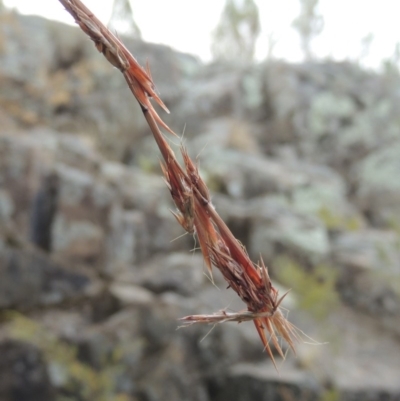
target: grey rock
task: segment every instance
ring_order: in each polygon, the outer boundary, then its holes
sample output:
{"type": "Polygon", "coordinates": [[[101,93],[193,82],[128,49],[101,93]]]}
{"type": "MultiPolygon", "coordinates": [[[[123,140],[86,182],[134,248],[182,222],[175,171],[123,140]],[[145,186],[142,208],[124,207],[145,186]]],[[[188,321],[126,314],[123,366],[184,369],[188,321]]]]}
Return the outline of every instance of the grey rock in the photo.
{"type": "Polygon", "coordinates": [[[340,294],[343,300],[350,305],[374,316],[384,327],[397,333],[400,333],[397,322],[400,317],[400,256],[399,237],[395,232],[374,230],[369,230],[353,233],[345,233],[335,238],[333,251],[337,261],[341,267],[337,285],[340,294]]]}
{"type": "Polygon", "coordinates": [[[400,224],[400,185],[399,181],[400,167],[400,142],[397,141],[370,154],[354,166],[352,179],[356,183],[357,187],[356,198],[362,210],[367,212],[374,224],[385,224],[391,226],[395,226],[400,224]]]}
{"type": "Polygon", "coordinates": [[[342,119],[350,119],[357,112],[357,107],[354,101],[350,98],[344,95],[338,95],[331,92],[320,92],[313,100],[309,113],[311,134],[316,136],[316,140],[330,132],[335,133],[341,128],[342,119]]]}
{"type": "Polygon", "coordinates": [[[0,225],[3,225],[8,223],[11,219],[12,215],[14,211],[14,205],[12,200],[10,196],[7,191],[6,191],[2,189],[0,191],[0,225]]]}
{"type": "Polygon", "coordinates": [[[331,383],[331,389],[338,399],[358,399],[364,396],[368,399],[379,399],[383,398],[393,400],[399,399],[400,393],[400,388],[398,380],[399,362],[399,345],[397,339],[391,332],[384,330],[381,323],[375,316],[369,317],[350,309],[342,308],[336,312],[331,313],[324,327],[320,327],[325,333],[318,338],[329,339],[331,346],[322,346],[320,351],[324,359],[315,360],[313,365],[319,367],[314,372],[329,374],[324,379],[331,383]]]}
{"type": "Polygon", "coordinates": [[[57,165],[57,171],[60,181],[59,201],[60,205],[75,206],[83,202],[86,197],[88,196],[94,181],[92,176],[84,171],[61,164],[57,165]]]}
{"type": "Polygon", "coordinates": [[[41,311],[40,316],[36,321],[37,325],[43,328],[54,336],[54,338],[62,339],[72,344],[78,341],[81,337],[85,330],[90,324],[86,316],[81,315],[79,308],[68,307],[66,310],[58,308],[50,308],[41,311]]]}
{"type": "Polygon", "coordinates": [[[142,261],[149,256],[149,243],[150,239],[145,219],[145,215],[139,211],[126,211],[117,206],[112,209],[110,216],[110,222],[111,232],[107,239],[108,253],[108,263],[107,270],[111,272],[129,268],[129,267],[142,261]]]}
{"type": "Polygon", "coordinates": [[[320,219],[314,216],[300,213],[293,207],[285,196],[273,195],[267,195],[247,201],[234,201],[224,196],[215,196],[214,201],[217,210],[240,242],[245,245],[252,258],[257,260],[261,256],[266,261],[271,261],[277,256],[285,253],[299,258],[303,261],[313,264],[329,259],[331,248],[327,228],[320,219]]]}
{"type": "Polygon", "coordinates": [[[220,400],[225,400],[244,401],[252,399],[256,399],[265,401],[270,400],[282,401],[288,399],[297,399],[318,400],[321,394],[321,388],[313,377],[299,370],[285,366],[285,375],[280,376],[271,364],[264,363],[256,365],[243,363],[232,366],[229,372],[227,383],[220,391],[215,399],[220,400]]]}
{"type": "MultiPolygon", "coordinates": [[[[77,166],[82,170],[92,173],[96,173],[102,160],[102,159],[97,150],[93,139],[87,136],[76,136],[69,133],[65,134],[58,132],[51,132],[50,130],[49,134],[56,142],[57,161],[72,167],[77,166]]],[[[40,132],[33,131],[32,134],[34,134],[35,140],[41,144],[42,142],[40,135],[40,132]]]]}
{"type": "MultiPolygon", "coordinates": [[[[115,73],[106,60],[96,51],[94,46],[77,28],[33,16],[20,16],[14,13],[9,13],[2,16],[2,35],[5,45],[0,57],[1,64],[0,75],[5,78],[0,95],[2,101],[12,106],[9,113],[20,126],[32,126],[40,122],[48,126],[65,131],[85,131],[99,143],[102,150],[115,159],[122,160],[127,157],[127,152],[133,140],[141,135],[146,126],[140,109],[125,86],[125,82],[122,76],[115,73]]],[[[177,53],[165,46],[153,45],[124,38],[128,48],[132,50],[142,65],[148,60],[153,69],[152,73],[165,102],[175,102],[182,89],[182,82],[195,74],[201,64],[195,57],[177,53]]]]}
{"type": "Polygon", "coordinates": [[[357,66],[347,63],[328,62],[310,63],[290,67],[281,62],[271,63],[265,70],[265,80],[264,105],[269,103],[272,110],[272,121],[269,126],[274,130],[268,136],[270,147],[272,140],[276,143],[287,141],[294,141],[302,156],[308,159],[333,166],[346,175],[347,168],[373,150],[389,143],[398,138],[399,126],[396,84],[388,84],[376,74],[362,70],[357,66]],[[285,127],[282,131],[281,126],[285,127]]]}
{"type": "Polygon", "coordinates": [[[229,194],[231,197],[241,199],[248,199],[268,193],[280,192],[283,193],[304,182],[306,178],[303,174],[299,174],[295,169],[288,168],[277,161],[260,156],[262,155],[246,154],[238,151],[230,150],[215,150],[211,149],[201,158],[201,168],[205,171],[207,179],[219,192],[229,194]]]}
{"type": "Polygon", "coordinates": [[[300,214],[293,211],[291,207],[286,205],[280,200],[276,198],[268,196],[253,200],[248,206],[248,214],[251,218],[250,247],[249,251],[253,255],[261,255],[265,260],[269,260],[283,251],[289,253],[296,254],[314,263],[327,258],[330,252],[330,244],[326,228],[318,219],[300,214]]]}
{"type": "Polygon", "coordinates": [[[241,73],[236,69],[228,65],[218,64],[203,67],[201,73],[197,74],[194,80],[186,84],[186,93],[184,93],[180,104],[178,107],[181,114],[187,118],[195,116],[194,124],[189,125],[190,132],[197,133],[200,127],[196,123],[198,118],[203,116],[214,117],[218,117],[222,115],[231,114],[235,112],[240,101],[240,91],[241,73]]]}
{"type": "Polygon", "coordinates": [[[172,292],[186,296],[195,295],[204,281],[205,277],[203,274],[203,261],[201,256],[191,255],[188,253],[172,253],[167,255],[163,255],[153,258],[138,266],[135,272],[122,275],[118,280],[122,282],[130,282],[144,287],[158,294],[166,292],[172,292]]]}
{"type": "Polygon", "coordinates": [[[91,281],[87,276],[77,272],[73,272],[53,262],[52,260],[38,252],[21,250],[3,249],[0,258],[0,308],[5,309],[10,308],[23,309],[28,309],[40,306],[53,305],[83,297],[91,281]]]}
{"type": "Polygon", "coordinates": [[[59,180],[57,175],[53,173],[46,175],[42,181],[41,185],[33,199],[30,214],[30,241],[38,247],[46,251],[50,251],[53,245],[52,236],[52,226],[57,208],[59,187],[59,180]]]}
{"type": "Polygon", "coordinates": [[[165,203],[164,199],[168,197],[168,191],[165,184],[160,176],[146,172],[136,167],[130,167],[128,168],[120,163],[112,162],[103,159],[100,169],[100,173],[106,183],[108,183],[118,190],[118,194],[123,198],[123,206],[128,209],[139,209],[151,213],[156,211],[160,204],[165,203]]]}
{"type": "Polygon", "coordinates": [[[254,155],[260,155],[256,132],[253,125],[242,119],[227,117],[222,117],[207,120],[203,132],[188,140],[185,144],[189,150],[189,154],[193,159],[197,159],[201,168],[203,158],[206,157],[209,151],[217,149],[219,151],[227,149],[234,149],[243,153],[248,153],[254,155]]]}
{"type": "Polygon", "coordinates": [[[54,390],[50,381],[46,363],[40,350],[30,344],[21,341],[11,340],[4,340],[0,342],[0,352],[2,356],[0,363],[0,399],[3,401],[52,401],[56,399],[54,390]]]}
{"type": "Polygon", "coordinates": [[[171,208],[164,204],[159,209],[156,214],[146,214],[146,219],[148,223],[148,228],[151,240],[150,245],[150,253],[152,254],[170,252],[190,249],[193,245],[194,242],[192,237],[186,233],[176,221],[175,217],[171,214],[171,209],[174,210],[172,206],[171,208]]]}
{"type": "Polygon", "coordinates": [[[167,348],[155,357],[147,359],[143,367],[146,373],[140,380],[139,390],[148,400],[155,401],[159,401],[167,399],[186,400],[205,401],[209,400],[206,386],[197,372],[195,363],[187,352],[188,348],[186,343],[178,337],[175,341],[171,342],[167,348]]]}
{"type": "Polygon", "coordinates": [[[155,301],[152,293],[144,288],[127,283],[115,282],[110,287],[110,293],[118,299],[124,306],[129,305],[134,305],[147,304],[155,301]]]}
{"type": "Polygon", "coordinates": [[[114,206],[109,217],[109,225],[112,229],[112,234],[109,238],[109,247],[116,249],[123,246],[120,255],[113,251],[112,255],[121,260],[119,264],[140,263],[151,254],[186,249],[192,245],[190,236],[185,235],[182,229],[176,221],[170,210],[174,210],[174,206],[170,198],[169,192],[160,175],[156,175],[144,172],[135,167],[127,168],[115,163],[104,163],[102,170],[104,179],[116,186],[121,202],[114,201],[114,206]],[[125,230],[127,236],[123,241],[120,237],[125,230]],[[127,237],[133,238],[134,244],[127,237]]]}
{"type": "Polygon", "coordinates": [[[105,235],[103,229],[89,220],[70,220],[60,213],[56,217],[52,231],[53,243],[53,250],[55,254],[62,255],[68,255],[69,258],[86,260],[95,259],[102,253],[105,235]]]}
{"type": "Polygon", "coordinates": [[[399,236],[395,231],[387,230],[368,229],[362,231],[342,233],[335,237],[333,243],[333,250],[336,261],[350,268],[357,268],[362,270],[379,272],[385,275],[400,276],[400,240],[399,236]]]}
{"type": "Polygon", "coordinates": [[[318,216],[320,211],[326,209],[332,211],[337,214],[341,215],[350,214],[351,208],[346,198],[346,184],[342,177],[333,170],[326,166],[297,161],[289,164],[293,170],[303,174],[306,177],[301,185],[296,186],[291,193],[290,198],[295,210],[302,214],[318,216]]]}
{"type": "MultiPolygon", "coordinates": [[[[234,199],[251,199],[267,194],[278,194],[287,199],[286,205],[291,208],[293,212],[306,217],[316,217],[330,229],[343,229],[352,224],[358,228],[364,226],[364,219],[354,206],[348,201],[346,193],[347,189],[345,180],[332,169],[326,166],[310,163],[296,159],[282,161],[275,158],[267,158],[257,154],[244,154],[239,151],[222,149],[211,150],[200,161],[201,170],[206,180],[213,189],[234,199]]],[[[226,204],[224,208],[230,208],[226,204]]],[[[221,210],[222,215],[226,212],[221,210]]]]}

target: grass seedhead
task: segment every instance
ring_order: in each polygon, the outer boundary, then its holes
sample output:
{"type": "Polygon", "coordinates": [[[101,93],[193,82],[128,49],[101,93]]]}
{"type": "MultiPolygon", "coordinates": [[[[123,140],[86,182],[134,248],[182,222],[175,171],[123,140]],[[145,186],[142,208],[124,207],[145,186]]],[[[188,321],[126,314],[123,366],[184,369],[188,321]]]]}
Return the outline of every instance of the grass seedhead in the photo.
{"type": "Polygon", "coordinates": [[[276,367],[275,361],[270,344],[270,341],[283,359],[284,354],[279,342],[278,335],[282,337],[294,352],[294,341],[298,338],[295,327],[284,317],[279,308],[286,294],[279,298],[278,292],[273,286],[262,258],[258,265],[251,261],[244,247],[233,235],[212,204],[209,190],[200,175],[196,164],[192,161],[185,148],[181,147],[184,164],[183,168],[178,162],[173,151],[166,140],[159,127],[172,134],[177,135],[160,119],[151,102],[151,98],[168,113],[169,111],[156,93],[150,70],[149,63],[144,70],[118,38],[103,25],[84,5],[80,0],[59,0],[73,17],[82,30],[94,41],[96,47],[112,65],[121,71],[131,91],[139,103],[151,131],[163,157],[161,167],[165,180],[177,209],[173,214],[178,222],[187,232],[197,236],[206,266],[211,278],[213,267],[218,269],[226,281],[228,286],[233,289],[247,306],[247,310],[236,313],[229,313],[223,311],[209,315],[197,315],[187,316],[181,319],[185,325],[197,323],[219,324],[217,323],[253,321],[265,349],[276,367]]]}

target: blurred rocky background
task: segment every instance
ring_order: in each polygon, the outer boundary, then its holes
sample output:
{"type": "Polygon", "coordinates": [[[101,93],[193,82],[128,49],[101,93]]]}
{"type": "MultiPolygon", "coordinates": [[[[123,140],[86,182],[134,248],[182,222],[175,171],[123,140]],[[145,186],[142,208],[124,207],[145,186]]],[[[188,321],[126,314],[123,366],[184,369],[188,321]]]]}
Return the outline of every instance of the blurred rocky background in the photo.
{"type": "MultiPolygon", "coordinates": [[[[139,109],[120,74],[99,55],[86,37],[75,27],[1,9],[0,24],[0,401],[157,401],[340,400],[353,401],[400,400],[400,79],[397,69],[389,62],[384,73],[363,70],[356,63],[313,60],[309,44],[321,21],[313,8],[304,8],[295,25],[302,34],[306,62],[295,64],[270,59],[261,63],[234,62],[219,48],[215,48],[217,62],[205,66],[195,57],[135,39],[125,39],[128,47],[143,65],[148,59],[160,95],[172,112],[165,120],[178,134],[184,132],[184,141],[212,192],[216,208],[255,261],[262,255],[280,292],[292,289],[285,304],[290,320],[310,337],[297,345],[297,357],[290,352],[277,373],[264,351],[251,323],[179,328],[178,318],[192,313],[211,313],[225,308],[236,311],[244,308],[216,271],[214,286],[208,278],[195,240],[184,234],[171,213],[172,203],[160,173],[158,152],[139,109]],[[304,27],[305,17],[314,24],[304,27]]],[[[258,29],[251,6],[244,18],[253,29],[244,44],[250,61],[258,29]]],[[[223,19],[216,33],[219,41],[227,40],[223,19]]]]}

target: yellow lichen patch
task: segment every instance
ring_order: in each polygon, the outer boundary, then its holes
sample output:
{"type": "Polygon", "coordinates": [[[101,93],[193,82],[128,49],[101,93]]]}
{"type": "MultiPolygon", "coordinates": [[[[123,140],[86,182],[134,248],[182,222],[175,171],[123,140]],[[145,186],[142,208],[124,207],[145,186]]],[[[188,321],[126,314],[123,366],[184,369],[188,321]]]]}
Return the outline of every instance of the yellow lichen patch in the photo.
{"type": "Polygon", "coordinates": [[[334,308],[339,304],[339,296],[335,289],[335,285],[337,274],[334,268],[330,266],[322,264],[315,267],[312,272],[307,272],[297,263],[293,260],[287,257],[280,257],[273,263],[276,267],[277,278],[287,287],[291,288],[298,298],[300,308],[307,310],[317,318],[322,319],[334,308]]]}
{"type": "MultiPolygon", "coordinates": [[[[65,392],[74,395],[79,395],[79,399],[86,401],[96,400],[101,401],[128,401],[128,396],[121,393],[117,394],[114,386],[115,378],[121,370],[121,366],[118,362],[114,360],[106,367],[100,370],[96,370],[78,359],[76,347],[60,340],[38,323],[18,313],[13,312],[7,314],[6,318],[8,322],[7,327],[8,334],[10,338],[21,340],[32,344],[38,347],[43,353],[48,364],[50,375],[54,384],[65,392]]],[[[71,399],[63,397],[63,400],[71,399]]]]}
{"type": "Polygon", "coordinates": [[[338,390],[333,388],[333,389],[326,390],[322,395],[321,397],[321,401],[338,401],[340,398],[340,394],[338,390]]]}
{"type": "Polygon", "coordinates": [[[350,231],[357,231],[362,227],[362,223],[361,219],[357,216],[346,217],[342,215],[338,215],[333,212],[329,209],[323,206],[318,212],[318,217],[324,224],[328,230],[334,230],[338,229],[350,231]]]}

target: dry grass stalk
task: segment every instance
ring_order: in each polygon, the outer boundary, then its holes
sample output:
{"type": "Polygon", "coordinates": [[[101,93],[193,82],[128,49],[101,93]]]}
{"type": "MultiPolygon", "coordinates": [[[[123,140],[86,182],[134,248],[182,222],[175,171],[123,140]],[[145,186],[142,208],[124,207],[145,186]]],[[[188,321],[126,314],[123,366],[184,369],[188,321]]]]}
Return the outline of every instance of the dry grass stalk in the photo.
{"type": "Polygon", "coordinates": [[[197,236],[204,258],[206,266],[211,275],[213,265],[219,269],[228,284],[247,305],[248,310],[240,313],[228,313],[223,311],[217,314],[188,316],[181,319],[185,324],[202,323],[216,324],[231,321],[240,322],[252,320],[266,350],[274,363],[275,362],[269,342],[271,341],[280,355],[284,357],[283,352],[278,340],[278,334],[285,340],[294,352],[294,341],[297,337],[295,328],[282,314],[279,307],[285,295],[279,298],[277,290],[273,287],[266,267],[262,260],[257,264],[251,261],[245,249],[233,235],[227,226],[217,213],[211,202],[210,195],[206,185],[200,176],[196,165],[189,156],[185,149],[181,147],[184,163],[184,169],[178,162],[173,151],[158,127],[160,126],[170,133],[175,134],[160,118],[149,100],[154,99],[164,110],[169,111],[156,93],[149,68],[143,69],[118,38],[101,23],[80,0],[59,0],[81,28],[94,42],[97,49],[104,54],[108,61],[122,72],[130,89],[138,101],[164,159],[161,166],[164,176],[177,210],[174,214],[179,224],[188,232],[197,236]]]}

